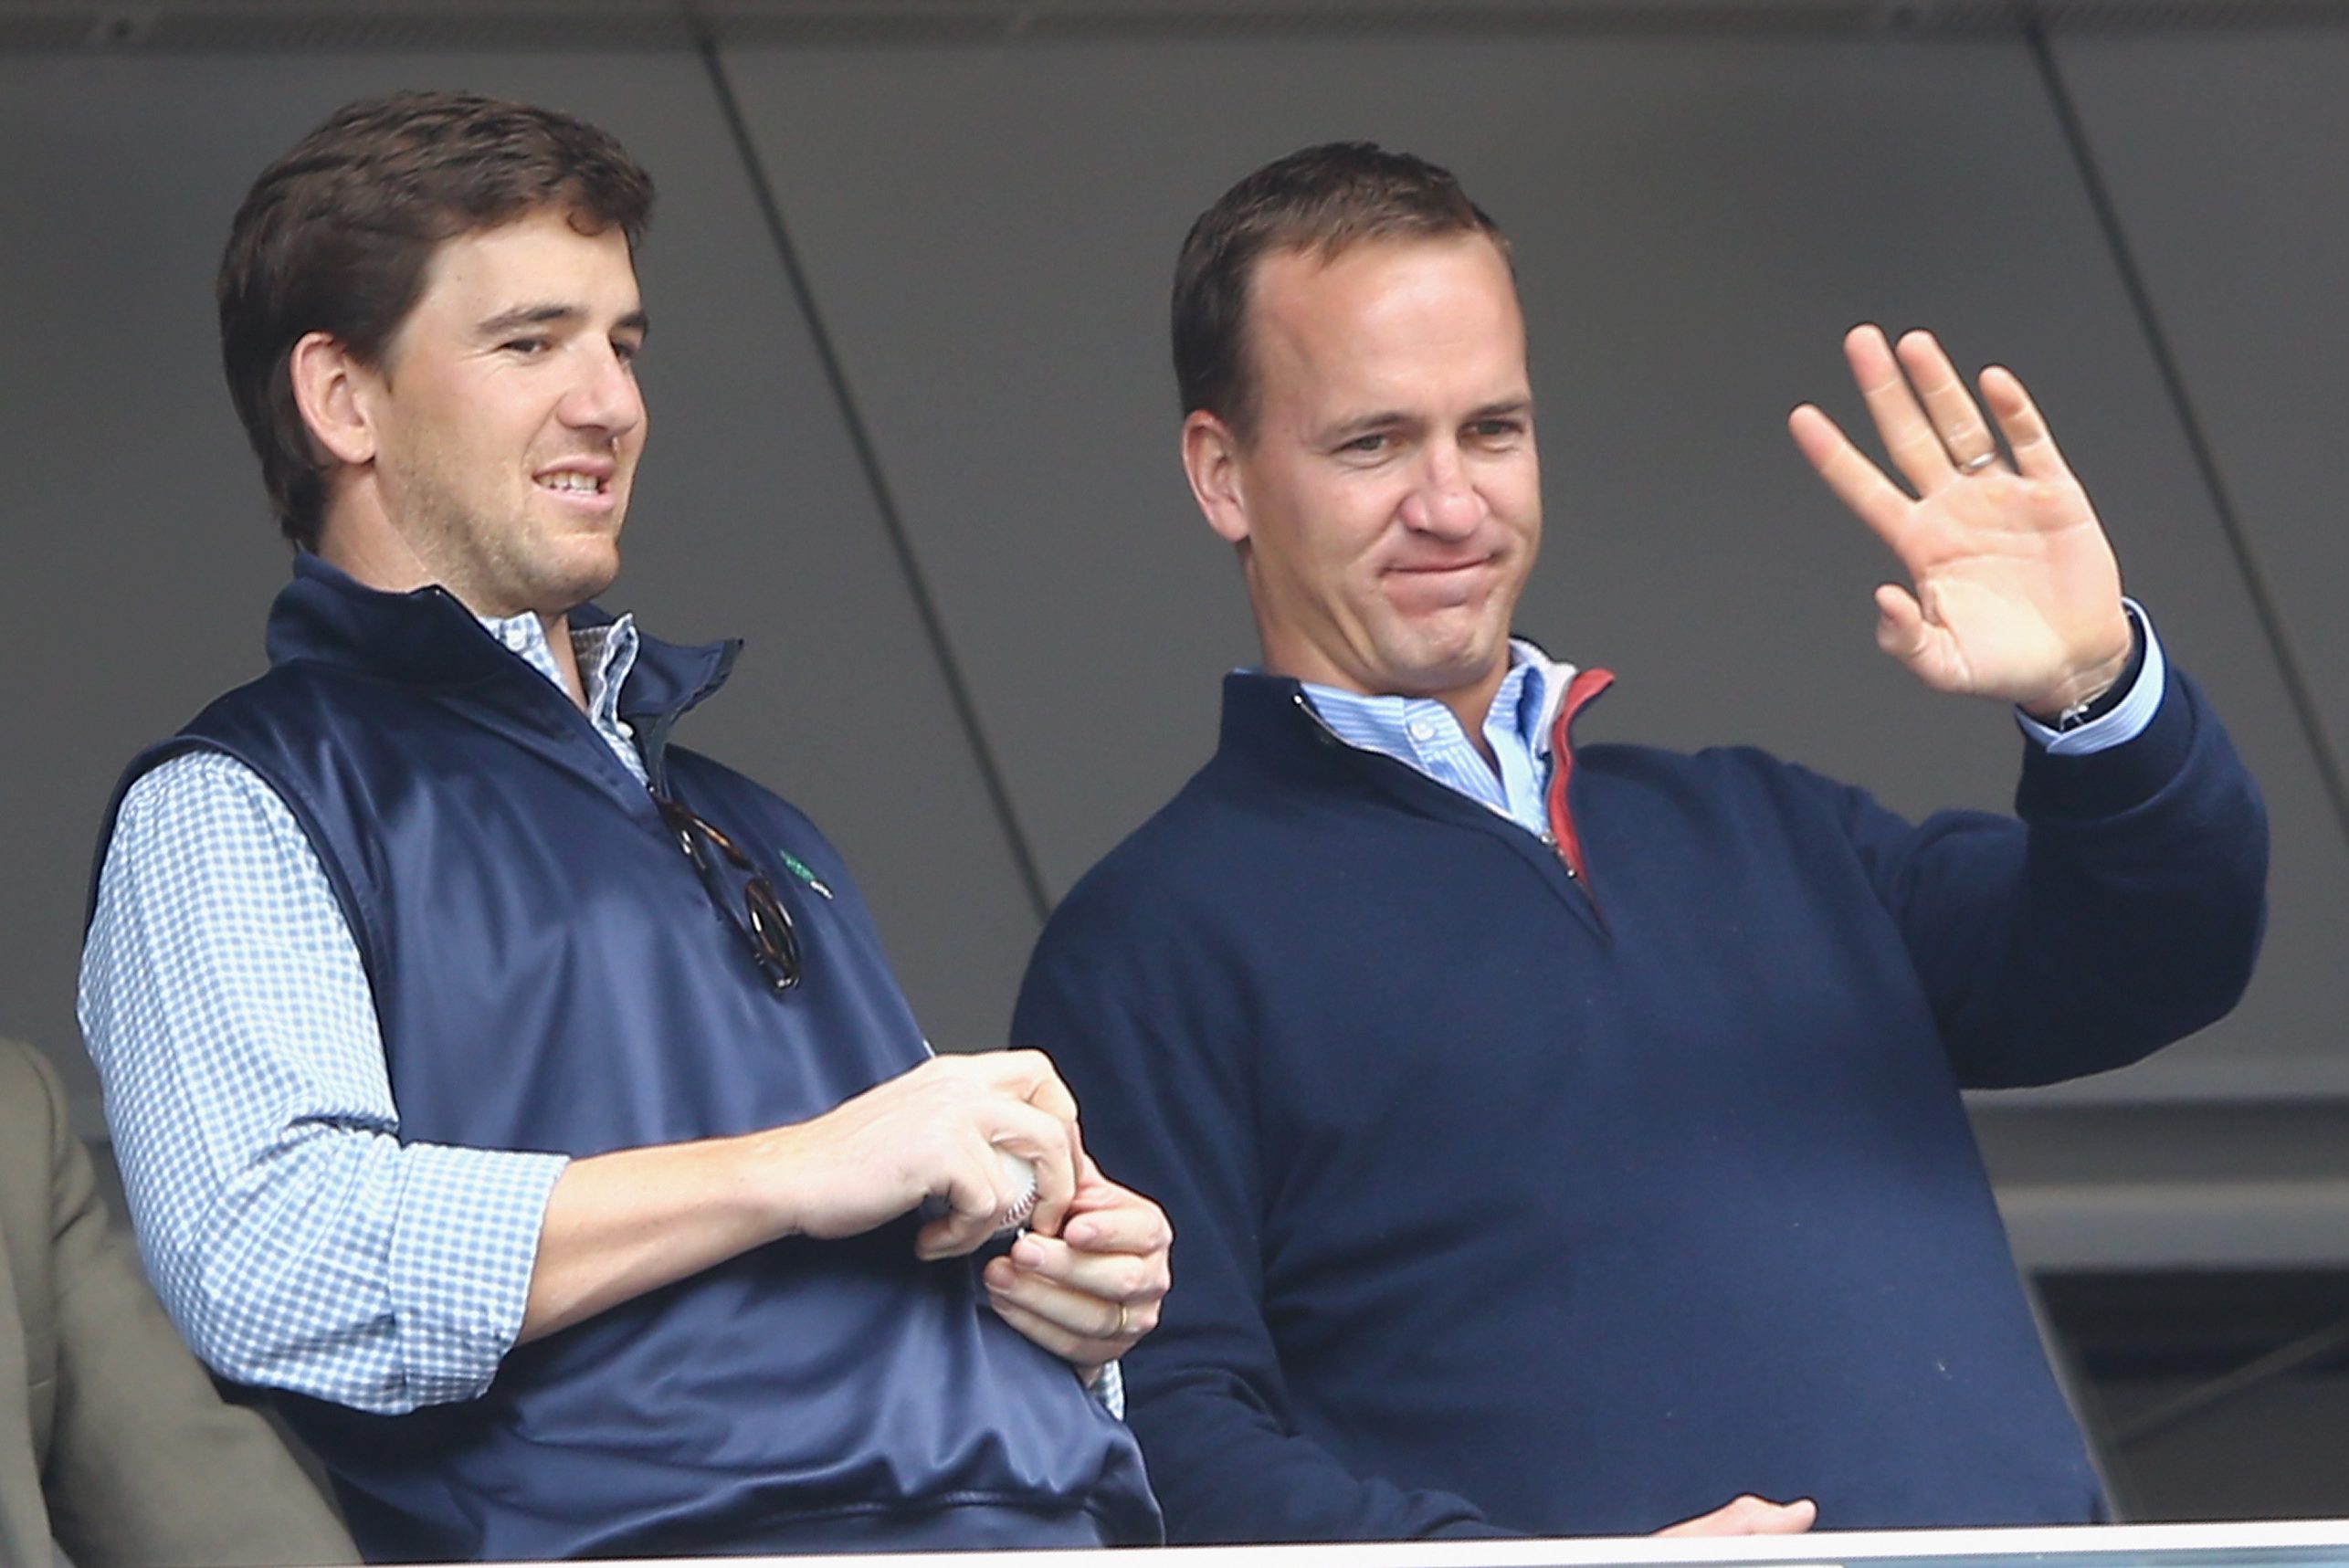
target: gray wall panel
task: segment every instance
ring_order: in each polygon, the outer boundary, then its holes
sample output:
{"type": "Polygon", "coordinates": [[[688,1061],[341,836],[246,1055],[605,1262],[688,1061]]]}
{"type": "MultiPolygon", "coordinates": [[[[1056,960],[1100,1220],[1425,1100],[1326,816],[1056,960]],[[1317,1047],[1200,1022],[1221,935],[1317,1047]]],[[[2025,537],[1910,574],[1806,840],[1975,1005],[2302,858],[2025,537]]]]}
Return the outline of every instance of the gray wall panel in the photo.
{"type": "Polygon", "coordinates": [[[699,59],[690,55],[538,55],[0,57],[0,207],[17,216],[0,258],[20,366],[0,428],[0,462],[16,481],[0,606],[16,651],[0,719],[27,760],[11,786],[0,901],[0,1029],[33,1038],[79,1069],[70,1010],[87,855],[108,786],[138,745],[166,733],[217,689],[258,670],[260,618],[285,570],[248,455],[219,384],[208,287],[227,219],[251,176],[337,102],[408,84],[479,87],[576,110],[615,130],[662,181],[661,215],[641,266],[656,331],[644,370],[657,430],[630,525],[628,570],[609,598],[671,637],[744,635],[751,640],[730,690],[680,733],[786,792],[827,827],[858,869],[926,1025],[942,1045],[996,1041],[1035,920],[801,322],[699,59]]]}
{"type": "MultiPolygon", "coordinates": [[[[2325,747],[2337,771],[2349,743],[2349,618],[2341,614],[2339,584],[2349,575],[2349,533],[2343,531],[2338,459],[2349,417],[2349,209],[2340,197],[2349,181],[2349,28],[2259,29],[2176,38],[2057,34],[2057,54],[2147,289],[2277,617],[2277,628],[2311,695],[2317,720],[2309,745],[2325,747]]],[[[2340,966],[2349,952],[2349,922],[2286,921],[2281,897],[2306,874],[2291,855],[2311,841],[2323,804],[2273,767],[2263,775],[2280,798],[2279,916],[2269,966],[2340,966]]],[[[2326,1055],[2323,1072],[2308,1075],[2334,1094],[2349,1092],[2349,1052],[2337,989],[2311,987],[2287,996],[2284,1026],[2326,1055]]]]}
{"type": "Polygon", "coordinates": [[[1535,346],[1552,531],[1521,622],[1561,654],[1616,667],[1625,681],[1592,718],[1595,732],[1683,743],[1751,740],[1875,786],[1901,808],[2004,804],[2017,747],[2004,713],[1929,696],[1872,650],[1868,595],[1888,559],[1817,485],[1783,436],[1784,409],[1806,395],[1857,415],[1835,342],[1855,318],[1939,326],[1963,359],[2006,356],[2028,377],[2110,520],[2128,573],[2181,658],[2208,680],[2276,800],[2280,851],[2274,942],[2256,995],[2236,1020],[2149,1068],[2072,1090],[2091,1097],[2254,1092],[2349,1079],[2324,1018],[2349,998],[2336,938],[2349,914],[2349,855],[2030,56],[2019,37],[1601,37],[1568,33],[1506,37],[1042,41],[985,47],[737,50],[728,58],[998,757],[1056,892],[1174,787],[1210,744],[1215,673],[1253,651],[1235,571],[1183,491],[1163,325],[1166,280],[1184,226],[1225,184],[1265,158],[1312,140],[1368,135],[1449,163],[1514,234],[1535,346]]]}
{"type": "Polygon", "coordinates": [[[1214,736],[1214,672],[1253,658],[1254,636],[1232,563],[1196,521],[1176,463],[1174,397],[1164,366],[1164,277],[1185,225],[1227,159],[1167,149],[1221,145],[1226,106],[1196,95],[1194,47],[1163,42],[1097,48],[729,51],[727,64],[790,221],[990,738],[1055,896],[1207,754],[1214,736]]]}
{"type": "Polygon", "coordinates": [[[0,205],[16,217],[0,251],[0,287],[17,306],[15,348],[23,373],[11,377],[0,432],[0,464],[13,478],[0,605],[15,650],[11,678],[0,690],[0,721],[38,763],[11,770],[0,894],[0,1028],[45,1047],[87,1088],[71,1009],[84,893],[95,827],[116,773],[138,746],[175,728],[213,690],[259,669],[259,617],[283,571],[240,433],[219,385],[208,270],[239,189],[226,175],[174,155],[218,119],[214,110],[159,122],[141,112],[158,100],[160,69],[53,57],[0,58],[0,205]]]}

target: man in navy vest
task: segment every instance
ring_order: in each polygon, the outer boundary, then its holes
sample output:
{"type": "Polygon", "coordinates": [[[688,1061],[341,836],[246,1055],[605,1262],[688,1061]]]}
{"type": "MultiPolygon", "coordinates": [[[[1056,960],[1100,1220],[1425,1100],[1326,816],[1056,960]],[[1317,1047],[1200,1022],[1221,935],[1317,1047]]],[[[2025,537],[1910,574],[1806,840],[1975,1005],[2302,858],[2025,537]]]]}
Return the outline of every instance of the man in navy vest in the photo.
{"type": "Polygon", "coordinates": [[[1796,446],[1900,559],[1911,583],[1877,593],[1878,643],[1932,688],[2013,704],[2026,733],[2017,819],[1961,812],[1908,824],[1856,791],[1746,749],[1698,754],[1574,742],[1573,719],[1610,681],[1509,635],[1541,532],[1533,389],[1508,245],[1448,174],[1418,160],[1354,143],[1305,150],[1243,179],[1195,226],[1178,262],[1173,319],[1186,473],[1211,529],[1237,548],[1262,642],[1263,668],[1227,677],[1217,756],[1071,892],[1048,924],[1022,993],[1014,1037],[1050,1050],[1086,1104],[1090,1134],[1115,1145],[1185,1234],[1185,1287],[1126,1369],[1133,1415],[1174,1541],[1707,1529],[2013,1524],[2100,1518],[2097,1479],[2038,1341],[1958,1094],[2122,1066],[2224,1014],[2248,981],[2262,923],[2267,833],[2259,797],[2207,703],[2124,598],[2105,533],[2018,380],[1993,368],[1972,394],[1932,337],[1853,331],[1845,351],[1904,489],[1812,406],[1792,416],[1796,446]]]}
{"type": "Polygon", "coordinates": [[[633,365],[647,331],[631,258],[649,216],[650,181],[606,134],[565,116],[461,94],[369,100],[342,110],[259,177],[236,219],[218,281],[226,375],[297,562],[269,619],[270,669],[132,764],[111,815],[84,965],[82,1008],[149,1268],[184,1334],[219,1373],[271,1390],[329,1467],[363,1550],[399,1560],[1152,1542],[1159,1525],[1132,1438],[1115,1416],[1115,1360],[1153,1326],[1167,1281],[1168,1226],[1155,1205],[1103,1177],[1081,1146],[1071,1097],[1040,1055],[929,1056],[848,873],[815,827],[780,799],[672,739],[679,717],[722,682],[735,647],[666,646],[589,603],[611,583],[646,421],[633,365]],[[974,1252],[1021,1220],[1027,1232],[982,1266],[974,1252]]]}

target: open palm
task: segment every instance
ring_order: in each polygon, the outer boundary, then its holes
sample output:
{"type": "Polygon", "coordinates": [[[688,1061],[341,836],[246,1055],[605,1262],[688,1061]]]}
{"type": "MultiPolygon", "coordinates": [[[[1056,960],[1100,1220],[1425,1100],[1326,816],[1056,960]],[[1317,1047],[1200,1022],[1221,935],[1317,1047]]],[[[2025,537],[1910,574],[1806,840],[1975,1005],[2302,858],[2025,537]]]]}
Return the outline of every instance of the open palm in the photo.
{"type": "Polygon", "coordinates": [[[1985,370],[1979,385],[2012,460],[2001,460],[1996,436],[1935,339],[1922,331],[1904,334],[1896,351],[1879,328],[1866,324],[1846,336],[1845,352],[1889,457],[1915,493],[1898,486],[1817,406],[1805,404],[1790,415],[1789,432],[1824,480],[1894,551],[1912,585],[1878,588],[1878,644],[1934,689],[1998,698],[2045,719],[2102,692],[2123,670],[2132,647],[2115,559],[2086,493],[2065,463],[2021,382],[2003,367],[1985,370]]]}

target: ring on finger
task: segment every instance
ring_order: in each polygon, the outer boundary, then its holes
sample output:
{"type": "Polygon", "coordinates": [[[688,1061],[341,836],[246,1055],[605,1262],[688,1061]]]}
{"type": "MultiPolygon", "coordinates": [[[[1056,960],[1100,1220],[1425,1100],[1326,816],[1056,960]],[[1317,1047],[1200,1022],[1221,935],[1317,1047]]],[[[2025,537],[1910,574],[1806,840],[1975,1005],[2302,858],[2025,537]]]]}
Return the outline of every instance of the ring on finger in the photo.
{"type": "Polygon", "coordinates": [[[1115,1328],[1111,1338],[1121,1339],[1125,1338],[1129,1331],[1129,1310],[1126,1303],[1120,1302],[1118,1306],[1118,1315],[1115,1328]]]}
{"type": "Polygon", "coordinates": [[[1974,475],[1985,470],[1996,461],[1996,453],[1994,448],[1965,459],[1958,464],[1958,472],[1963,475],[1974,475]]]}

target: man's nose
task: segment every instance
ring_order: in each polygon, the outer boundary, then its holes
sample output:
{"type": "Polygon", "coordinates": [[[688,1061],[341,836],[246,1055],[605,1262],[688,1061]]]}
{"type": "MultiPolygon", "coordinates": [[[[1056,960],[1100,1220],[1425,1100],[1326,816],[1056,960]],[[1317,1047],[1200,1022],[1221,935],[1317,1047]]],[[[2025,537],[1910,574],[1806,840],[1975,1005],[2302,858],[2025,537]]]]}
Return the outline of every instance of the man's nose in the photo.
{"type": "Polygon", "coordinates": [[[1403,510],[1404,521],[1416,531],[1449,538],[1465,537],[1480,523],[1486,509],[1457,446],[1447,442],[1429,445],[1421,461],[1412,491],[1406,499],[1403,510]]]}
{"type": "Polygon", "coordinates": [[[564,422],[574,428],[598,430],[615,437],[627,434],[644,423],[646,410],[641,390],[628,363],[615,350],[607,346],[585,351],[588,355],[576,383],[566,395],[558,412],[564,422]]]}

